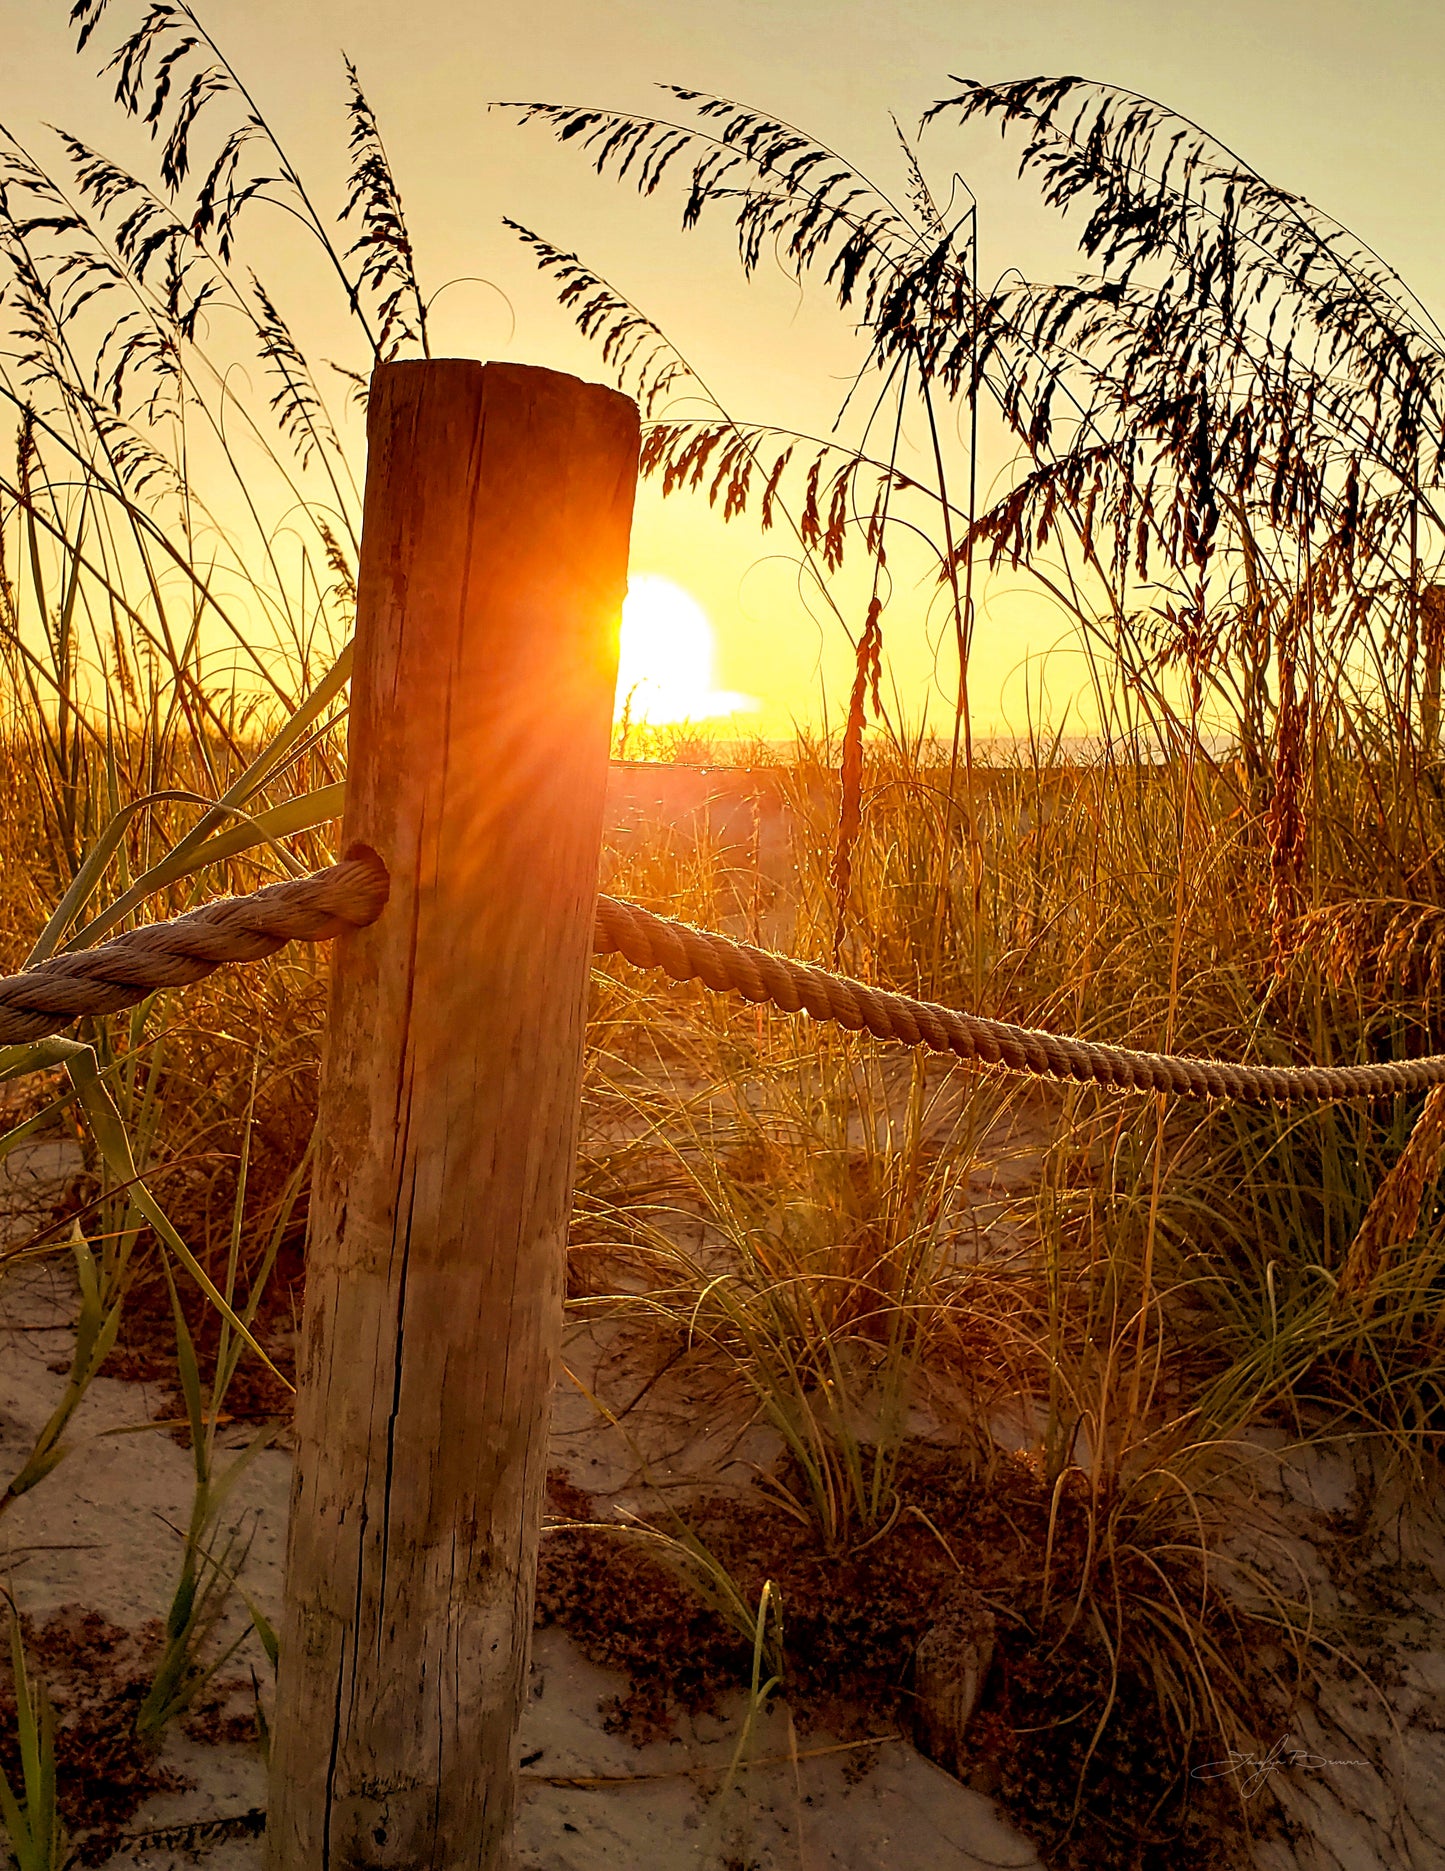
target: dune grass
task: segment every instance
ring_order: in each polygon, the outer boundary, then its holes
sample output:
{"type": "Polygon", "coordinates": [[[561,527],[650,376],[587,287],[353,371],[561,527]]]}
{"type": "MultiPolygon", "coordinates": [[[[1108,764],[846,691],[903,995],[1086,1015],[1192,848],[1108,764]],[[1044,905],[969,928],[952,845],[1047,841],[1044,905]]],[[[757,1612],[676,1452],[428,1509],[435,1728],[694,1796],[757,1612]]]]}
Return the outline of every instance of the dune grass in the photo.
{"type": "MultiPolygon", "coordinates": [[[[979,293],[973,225],[943,222],[910,146],[905,214],[801,139],[695,94],[698,161],[721,143],[748,171],[693,170],[699,205],[737,212],[746,266],[774,246],[801,277],[820,264],[863,329],[893,452],[819,445],[766,426],[670,417],[666,397],[696,382],[660,332],[573,255],[524,237],[648,415],[647,471],[790,533],[821,592],[860,544],[877,572],[842,730],[751,755],[786,817],[786,866],[692,826],[655,825],[604,852],[605,888],[915,994],[1089,1037],[1277,1063],[1354,1063],[1445,1050],[1438,995],[1445,948],[1445,769],[1439,746],[1438,350],[1418,306],[1323,219],[1254,178],[1210,213],[1147,166],[1175,121],[1144,100],[1130,143],[1118,93],[977,86],[953,109],[1031,126],[1068,168],[1060,199],[1096,195],[1094,287],[979,293]],[[994,562],[1033,572],[1078,622],[1101,726],[1087,759],[1044,726],[986,765],[973,752],[967,689],[975,583],[994,562]],[[957,718],[935,739],[879,694],[889,527],[927,532],[960,659],[957,718]],[[996,421],[1021,450],[1010,491],[986,511],[934,419],[946,404],[972,438],[996,421]],[[929,442],[923,464],[898,456],[905,399],[929,442]],[[1280,387],[1284,315],[1309,338],[1280,387]],[[1174,255],[1189,285],[1168,296],[1149,270],[1174,255]]],[[[1019,1701],[986,1701],[977,1767],[1059,1864],[1212,1863],[1249,1816],[1199,1802],[1190,1762],[1264,1736],[1340,1644],[1297,1581],[1234,1548],[1256,1445],[1367,1437],[1405,1477],[1434,1473],[1445,1373],[1445,1232],[1438,1105],[1213,1108],[946,1067],[608,963],[595,970],[569,1288],[575,1316],[619,1331],[640,1376],[693,1368],[721,1419],[764,1424],[780,1449],[744,1519],[680,1505],[650,1530],[719,1612],[755,1693],[907,1696],[911,1611],[880,1637],[857,1604],[870,1675],[836,1662],[758,1559],[830,1567],[840,1605],[875,1590],[886,1557],[923,1607],[960,1555],[986,1573],[1012,1515],[1025,1557],[990,1586],[1019,1701]],[[1149,1738],[1165,1765],[1151,1777],[1125,1770],[1149,1738]]],[[[347,69],[353,170],[342,223],[324,220],[220,50],[185,6],[145,16],[118,54],[122,107],[162,122],[160,177],[144,183],[71,138],[50,168],[7,140],[0,228],[10,324],[0,390],[14,417],[14,466],[0,473],[0,933],[6,965],[327,857],[339,808],[357,539],[356,443],[268,291],[238,259],[263,182],[311,232],[357,323],[360,392],[367,362],[426,348],[426,312],[393,176],[356,72],[347,69]],[[266,375],[248,400],[215,333],[232,337],[266,375]],[[146,61],[176,58],[170,101],[146,61]]],[[[10,1148],[64,1127],[87,1153],[79,1208],[5,1248],[0,1273],[46,1254],[75,1264],[78,1342],[63,1405],[0,1503],[62,1471],[65,1428],[98,1371],[163,1372],[196,1456],[196,1504],[141,1726],[153,1737],[199,1694],[215,1661],[206,1639],[234,1555],[217,1546],[221,1425],[284,1418],[324,1000],[323,959],[291,953],[0,1059],[10,1148]]],[[[41,1696],[16,1662],[26,1789],[5,1820],[27,1865],[58,1852],[41,1696]]],[[[705,735],[624,725],[621,755],[709,759],[705,735]]],[[[659,126],[620,118],[603,168],[633,149],[646,177],[659,126]]],[[[1208,189],[1228,180],[1200,141],[1185,156],[1208,189]]]]}
{"type": "MultiPolygon", "coordinates": [[[[1378,1438],[1409,1474],[1431,1470],[1439,1427],[1445,1276],[1436,1143],[1416,1129],[1418,1104],[1265,1110],[1202,1107],[1078,1087],[1037,1087],[889,1049],[607,962],[595,970],[570,1285],[574,1312],[622,1330],[637,1379],[684,1364],[705,1383],[719,1421],[766,1424],[784,1453],[759,1483],[759,1501],[834,1567],[929,1520],[938,1551],[961,1549],[915,1475],[919,1448],[939,1448],[985,1499],[1035,1489],[1042,1519],[1033,1565],[1001,1601],[1038,1645],[1070,1710],[1067,1799],[1041,1807],[1042,1763],[983,1723],[1003,1770],[978,1767],[1060,1862],[1098,1863],[1100,1832],[1128,1829],[1097,1795],[1141,1726],[1169,1736],[1173,1783],[1151,1836],[1175,1853],[1202,1823],[1187,1766],[1264,1735],[1336,1640],[1289,1574],[1234,1559],[1227,1538],[1251,1492],[1251,1439],[1378,1438]]],[[[1282,978],[1270,950],[1268,851],[1234,765],[1052,767],[1030,757],[974,777],[972,811],[986,862],[976,930],[971,881],[918,826],[926,811],[964,811],[945,746],[874,743],[867,754],[844,965],[883,984],[1097,1037],[1283,1061],[1310,1059],[1319,1034],[1340,1060],[1387,1057],[1431,1043],[1431,990],[1370,953],[1342,974],[1326,947],[1302,945],[1282,978]],[[1183,890],[1183,921],[1168,921],[1180,869],[1230,886],[1183,890]],[[1189,848],[1177,841],[1185,784],[1195,787],[1189,848]]],[[[281,1368],[300,1289],[305,1159],[323,1017],[322,958],[301,954],[225,975],[86,1034],[151,1197],[281,1368]]],[[[149,1702],[153,1723],[205,1680],[207,1611],[227,1556],[211,1554],[217,1420],[273,1419],[286,1401],[174,1260],[132,1184],[96,1139],[79,1234],[97,1271],[72,1390],[106,1364],[86,1347],[118,1337],[117,1368],[164,1375],[197,1450],[197,1509],[178,1580],[174,1628],[149,1702]]],[[[839,810],[837,768],[821,745],[773,766],[768,791],[786,801],[794,875],[763,875],[747,842],[727,846],[689,826],[657,826],[603,854],[606,887],[688,919],[748,934],[762,921],[790,953],[831,959],[828,832],[839,810]]],[[[1351,852],[1368,839],[1376,792],[1342,775],[1335,836],[1351,852]]],[[[730,1603],[756,1607],[758,1580],[702,1526],[703,1564],[731,1569],[730,1603]]],[[[77,1122],[75,1087],[50,1077],[20,1126],[77,1122]]],[[[10,762],[11,793],[39,823],[48,803],[22,750],[10,762]]],[[[50,1229],[15,1256],[76,1253],[66,1230],[50,1229]]],[[[1215,1809],[1197,1847],[1205,1863],[1235,1822],[1215,1809]]],[[[1359,954],[1359,901],[1347,872],[1337,886],[1359,954]]],[[[44,1484],[55,1437],[19,1485],[44,1484]]],[[[30,893],[8,907],[12,928],[37,912],[30,893]]],[[[319,832],[290,847],[312,862],[326,850],[319,832]]],[[[792,1620],[783,1595],[783,1693],[792,1620]]],[[[805,1634],[794,1675],[813,1681],[805,1634]]]]}

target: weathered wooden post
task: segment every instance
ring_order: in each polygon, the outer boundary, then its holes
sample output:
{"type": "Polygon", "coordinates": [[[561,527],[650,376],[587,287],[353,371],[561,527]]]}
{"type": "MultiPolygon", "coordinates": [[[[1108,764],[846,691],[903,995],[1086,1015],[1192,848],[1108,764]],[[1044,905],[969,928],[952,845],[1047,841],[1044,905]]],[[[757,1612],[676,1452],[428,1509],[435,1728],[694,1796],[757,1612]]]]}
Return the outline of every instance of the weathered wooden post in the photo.
{"type": "Polygon", "coordinates": [[[268,1871],[473,1871],[506,1863],[515,1792],[514,1731],[524,1694],[551,1384],[560,1324],[585,1009],[621,605],[638,450],[638,412],[624,396],[549,370],[440,360],[382,365],[373,378],[343,847],[372,846],[391,872],[390,904],[377,924],[337,942],[321,1094],[267,1843],[268,1871]]]}

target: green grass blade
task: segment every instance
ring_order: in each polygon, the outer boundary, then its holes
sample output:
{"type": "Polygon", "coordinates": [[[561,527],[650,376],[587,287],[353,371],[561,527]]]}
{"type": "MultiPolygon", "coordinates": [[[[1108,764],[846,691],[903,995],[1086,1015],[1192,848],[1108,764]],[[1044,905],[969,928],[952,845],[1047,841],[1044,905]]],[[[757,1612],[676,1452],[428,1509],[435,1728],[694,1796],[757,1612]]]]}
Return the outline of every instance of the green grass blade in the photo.
{"type": "Polygon", "coordinates": [[[97,1069],[94,1053],[81,1047],[66,1063],[88,1117],[96,1141],[113,1172],[127,1185],[132,1202],[212,1304],[287,1390],[293,1389],[193,1255],[137,1171],[130,1144],[118,1110],[97,1069]]]}

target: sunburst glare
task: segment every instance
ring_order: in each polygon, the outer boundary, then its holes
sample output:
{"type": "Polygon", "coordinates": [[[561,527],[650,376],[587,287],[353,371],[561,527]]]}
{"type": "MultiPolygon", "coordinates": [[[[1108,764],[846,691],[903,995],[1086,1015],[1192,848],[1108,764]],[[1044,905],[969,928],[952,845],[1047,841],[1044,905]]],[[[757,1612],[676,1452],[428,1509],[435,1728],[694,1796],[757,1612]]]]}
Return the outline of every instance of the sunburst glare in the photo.
{"type": "Polygon", "coordinates": [[[623,606],[616,713],[650,725],[702,721],[757,710],[758,700],[749,695],[713,687],[714,630],[703,608],[691,594],[667,578],[653,574],[633,574],[623,606]]]}

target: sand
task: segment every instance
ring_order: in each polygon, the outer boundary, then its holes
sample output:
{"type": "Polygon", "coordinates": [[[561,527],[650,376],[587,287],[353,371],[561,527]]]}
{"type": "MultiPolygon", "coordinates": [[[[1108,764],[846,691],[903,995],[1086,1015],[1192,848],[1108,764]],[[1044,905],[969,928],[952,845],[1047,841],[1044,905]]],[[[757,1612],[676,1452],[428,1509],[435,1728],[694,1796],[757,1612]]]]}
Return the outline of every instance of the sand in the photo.
{"type": "MultiPolygon", "coordinates": [[[[603,1730],[598,1705],[626,1687],[624,1678],[589,1663],[561,1632],[537,1633],[529,1701],[520,1736],[524,1791],[517,1829],[517,1871],[608,1871],[645,1866],[681,1871],[736,1865],[834,1871],[909,1864],[949,1871],[1039,1867],[1036,1852],[981,1795],[960,1785],[899,1740],[863,1751],[812,1733],[793,1764],[784,1709],[756,1724],[729,1791],[720,1791],[737,1756],[744,1699],[718,1717],[683,1722],[675,1738],[640,1748],[603,1730]]],[[[74,1423],[71,1451],[56,1470],[8,1511],[0,1525],[0,1572],[22,1609],[41,1621],[65,1605],[82,1605],[127,1628],[164,1615],[173,1587],[192,1484],[191,1457],[170,1435],[149,1426],[162,1401],[144,1387],[101,1377],[93,1383],[74,1423]]],[[[64,1375],[49,1368],[67,1355],[72,1288],[58,1260],[7,1274],[0,1286],[0,1466],[13,1473],[62,1391],[64,1375]]],[[[195,1782],[193,1790],[152,1797],[129,1824],[133,1833],[240,1814],[265,1803],[265,1773],[255,1748],[199,1745],[173,1733],[162,1759],[195,1782]]],[[[240,1583],[273,1620],[279,1611],[290,1457],[272,1448],[253,1459],[237,1489],[230,1515],[251,1540],[240,1583]]],[[[604,1438],[574,1383],[559,1386],[554,1455],[585,1486],[625,1501],[633,1462],[627,1450],[599,1453],[604,1438]]],[[[262,1863],[259,1839],[227,1839],[198,1853],[208,1871],[251,1871],[262,1863]]],[[[175,1850],[138,1850],[108,1861],[162,1871],[198,1860],[175,1850]]],[[[40,1151],[11,1166],[25,1176],[64,1168],[40,1151]]],[[[253,1638],[236,1661],[266,1669],[253,1638]]],[[[713,1452],[718,1466],[740,1458],[729,1438],[713,1452]]],[[[705,1473],[708,1457],[693,1445],[689,1467],[705,1473]]]]}
{"type": "MultiPolygon", "coordinates": [[[[518,1871],[599,1871],[644,1866],[666,1871],[871,1871],[902,1865],[940,1871],[1040,1867],[1035,1849],[985,1798],[934,1767],[901,1739],[862,1750],[817,1734],[791,1738],[786,1708],[775,1706],[740,1748],[743,1698],[714,1716],[684,1721],[671,1739],[639,1748],[604,1729],[598,1708],[625,1680],[589,1662],[559,1630],[538,1633],[520,1745],[524,1784],[516,1837],[518,1871]]],[[[1326,1667],[1315,1706],[1295,1712],[1283,1744],[1315,1758],[1282,1757],[1269,1773],[1288,1823],[1265,1828],[1252,1853],[1256,1871],[1438,1871],[1445,1866],[1445,1546],[1431,1503],[1386,1481],[1367,1524],[1355,1513],[1362,1473],[1378,1453],[1349,1443],[1302,1453],[1264,1433],[1255,1438],[1247,1472],[1251,1512],[1234,1542],[1240,1554],[1309,1583],[1321,1611],[1357,1637],[1336,1668],[1326,1667]],[[1368,1660],[1367,1681],[1350,1657],[1368,1660]]],[[[190,1455],[153,1422],[162,1400],[141,1386],[100,1377],[85,1397],[64,1462],[0,1520],[0,1577],[36,1619],[78,1603],[127,1628],[163,1615],[170,1598],[191,1491],[190,1455]]],[[[773,1453],[767,1436],[753,1429],[740,1441],[662,1399],[625,1444],[586,1401],[610,1349],[595,1331],[572,1332],[568,1366],[581,1381],[560,1382],[554,1411],[553,1462],[611,1510],[645,1504],[640,1456],[651,1480],[719,1484],[773,1453]]],[[[0,1463],[13,1473],[60,1393],[74,1293],[61,1260],[8,1272],[0,1283],[0,1463]]],[[[265,1804],[265,1771],[254,1747],[201,1745],[172,1733],[162,1758],[194,1784],[148,1800],[130,1824],[133,1833],[244,1814],[265,1804]]],[[[250,1541],[241,1582],[273,1620],[279,1607],[290,1458],[276,1447],[257,1455],[238,1486],[230,1513],[250,1541]]],[[[159,1871],[199,1861],[211,1871],[256,1871],[263,1851],[259,1839],[233,1836],[198,1851],[134,1848],[109,1861],[159,1871]]],[[[69,1170],[63,1148],[40,1144],[11,1157],[7,1177],[30,1188],[69,1170]]],[[[253,1637],[238,1662],[267,1670],[253,1637]]]]}

